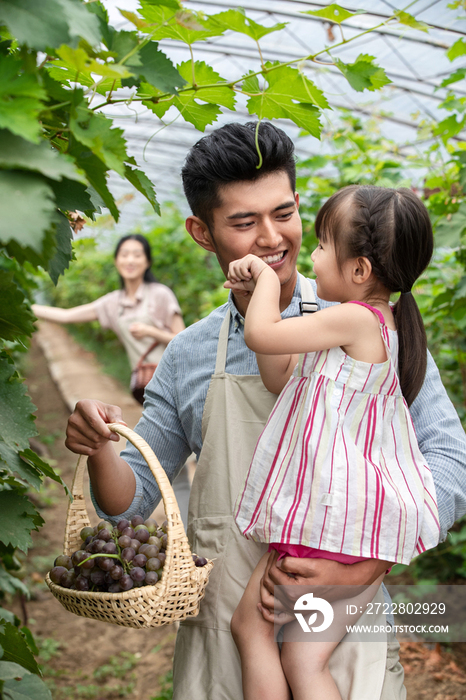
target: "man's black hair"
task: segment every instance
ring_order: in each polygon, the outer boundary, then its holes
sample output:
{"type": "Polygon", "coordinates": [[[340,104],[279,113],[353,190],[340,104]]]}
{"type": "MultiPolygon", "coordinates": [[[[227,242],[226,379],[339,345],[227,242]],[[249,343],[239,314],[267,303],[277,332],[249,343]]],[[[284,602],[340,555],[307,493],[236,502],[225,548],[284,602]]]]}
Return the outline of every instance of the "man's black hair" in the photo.
{"type": "Polygon", "coordinates": [[[190,149],[182,169],[182,178],[185,195],[194,215],[198,217],[212,230],[213,210],[221,206],[220,187],[229,183],[256,180],[268,174],[283,171],[288,175],[292,192],[295,192],[296,172],[293,142],[284,132],[269,122],[261,122],[259,126],[256,145],[257,122],[249,122],[244,124],[230,123],[202,138],[190,149]],[[260,161],[257,145],[262,159],[261,168],[257,167],[260,161]]]}

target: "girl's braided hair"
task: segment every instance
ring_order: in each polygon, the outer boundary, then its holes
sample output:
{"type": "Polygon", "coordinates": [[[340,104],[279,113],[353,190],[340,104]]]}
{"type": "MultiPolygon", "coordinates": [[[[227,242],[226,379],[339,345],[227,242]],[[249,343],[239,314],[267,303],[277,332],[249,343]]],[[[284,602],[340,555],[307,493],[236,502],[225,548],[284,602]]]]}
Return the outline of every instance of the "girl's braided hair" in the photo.
{"type": "Polygon", "coordinates": [[[417,279],[428,265],[433,251],[433,233],[428,213],[423,203],[409,188],[394,189],[371,186],[352,185],[339,190],[326,202],[317,215],[315,226],[317,237],[324,242],[328,239],[333,242],[339,264],[351,258],[364,257],[370,261],[375,279],[368,296],[374,300],[381,285],[391,293],[402,292],[393,308],[399,339],[399,368],[401,389],[409,406],[420,391],[425,376],[427,361],[427,340],[421,316],[411,289],[417,279]]]}

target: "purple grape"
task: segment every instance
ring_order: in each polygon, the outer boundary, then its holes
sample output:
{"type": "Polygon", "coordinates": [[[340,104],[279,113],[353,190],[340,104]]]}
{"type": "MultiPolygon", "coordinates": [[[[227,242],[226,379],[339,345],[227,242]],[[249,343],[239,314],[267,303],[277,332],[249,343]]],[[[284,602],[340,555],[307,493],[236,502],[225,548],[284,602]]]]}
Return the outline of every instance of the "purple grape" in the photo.
{"type": "Polygon", "coordinates": [[[167,547],[168,541],[168,536],[165,534],[164,534],[161,539],[162,547],[164,549],[168,548],[167,547]]]}
{"type": "Polygon", "coordinates": [[[95,539],[91,544],[91,552],[94,553],[98,553],[102,552],[104,546],[105,546],[106,542],[102,540],[99,539],[95,539]]]}
{"type": "Polygon", "coordinates": [[[161,528],[164,533],[167,533],[168,523],[168,522],[166,519],[162,524],[161,528]]]}
{"type": "Polygon", "coordinates": [[[92,559],[88,559],[88,560],[79,565],[79,568],[83,570],[91,570],[94,566],[94,560],[92,559]]]}
{"type": "MultiPolygon", "coordinates": [[[[145,548],[143,552],[148,559],[158,556],[159,552],[159,548],[158,548],[154,545],[150,545],[145,548]]],[[[139,551],[141,552],[141,548],[139,551]]]]}
{"type": "Polygon", "coordinates": [[[71,558],[73,565],[73,566],[77,566],[86,559],[88,558],[88,553],[82,550],[78,550],[72,554],[71,558]]]}
{"type": "Polygon", "coordinates": [[[118,582],[114,582],[108,586],[108,592],[117,593],[121,592],[122,588],[121,590],[120,586],[118,582]]]}
{"type": "Polygon", "coordinates": [[[138,552],[141,542],[138,540],[134,538],[132,540],[131,538],[131,542],[130,546],[136,551],[134,552],[138,552]]]}
{"type": "Polygon", "coordinates": [[[206,565],[207,563],[207,559],[203,557],[197,557],[195,561],[195,566],[198,567],[202,567],[206,565]]]}
{"type": "Polygon", "coordinates": [[[135,567],[131,570],[130,575],[131,577],[134,582],[143,582],[145,578],[146,573],[143,568],[139,567],[135,567]]]}
{"type": "Polygon", "coordinates": [[[160,561],[162,566],[164,565],[166,558],[166,553],[164,552],[160,552],[157,556],[157,557],[160,561]]]}
{"type": "Polygon", "coordinates": [[[104,528],[100,530],[98,535],[99,539],[105,541],[103,542],[108,542],[110,541],[112,536],[110,531],[108,529],[104,528]]]}
{"type": "Polygon", "coordinates": [[[144,581],[146,585],[154,585],[158,582],[159,578],[157,572],[153,571],[148,571],[145,577],[145,581],[144,581]]]}
{"type": "Polygon", "coordinates": [[[117,547],[115,543],[113,542],[107,542],[103,548],[101,553],[110,554],[116,554],[117,552],[117,547]]]}
{"type": "Polygon", "coordinates": [[[118,538],[118,543],[122,549],[131,546],[131,538],[128,536],[120,536],[119,540],[118,538]]]}
{"type": "Polygon", "coordinates": [[[84,591],[88,591],[89,589],[89,580],[85,577],[81,575],[80,575],[76,577],[75,585],[77,590],[84,591]]]}
{"type": "Polygon", "coordinates": [[[84,550],[88,544],[93,540],[93,535],[89,535],[84,542],[83,546],[84,550]]]}
{"type": "Polygon", "coordinates": [[[126,591],[131,589],[134,585],[134,583],[132,579],[128,574],[124,574],[119,581],[119,586],[122,591],[126,591]]]}
{"type": "Polygon", "coordinates": [[[113,580],[117,581],[121,579],[124,574],[124,570],[122,566],[118,564],[115,564],[109,573],[113,580]]]}
{"type": "Polygon", "coordinates": [[[144,567],[147,561],[147,557],[143,554],[140,553],[136,554],[136,555],[132,561],[133,565],[137,567],[144,567]]]}
{"type": "Polygon", "coordinates": [[[148,544],[141,544],[138,551],[139,554],[145,554],[145,553],[147,549],[150,545],[148,544]]]}
{"type": "Polygon", "coordinates": [[[123,549],[121,554],[122,558],[126,561],[131,561],[134,557],[136,553],[134,549],[132,547],[128,547],[123,549]]]}
{"type": "Polygon", "coordinates": [[[146,570],[149,571],[156,571],[160,569],[162,565],[158,557],[148,559],[146,565],[146,570]]]}
{"type": "Polygon", "coordinates": [[[160,538],[165,534],[161,527],[159,527],[156,532],[156,536],[159,538],[160,538]]]}
{"type": "Polygon", "coordinates": [[[66,567],[60,566],[54,566],[49,573],[51,579],[53,583],[58,584],[60,584],[60,580],[62,575],[68,571],[66,567]]]}
{"type": "Polygon", "coordinates": [[[127,519],[123,519],[118,522],[117,527],[120,533],[125,529],[130,526],[130,523],[127,519]]]}
{"type": "Polygon", "coordinates": [[[127,527],[122,531],[122,535],[130,537],[131,539],[134,538],[134,531],[132,527],[127,527]]]}
{"type": "Polygon", "coordinates": [[[63,554],[56,557],[56,558],[54,562],[54,567],[58,567],[59,566],[64,567],[69,570],[69,569],[73,568],[73,564],[72,559],[68,556],[63,554]]]}
{"type": "Polygon", "coordinates": [[[110,586],[113,582],[114,584],[114,580],[111,576],[109,571],[108,570],[105,574],[104,582],[106,587],[110,586]]]}
{"type": "Polygon", "coordinates": [[[73,568],[77,576],[80,576],[85,578],[89,578],[90,576],[91,569],[89,568],[84,568],[84,566],[77,566],[73,568]]]}
{"type": "Polygon", "coordinates": [[[75,576],[74,570],[65,570],[65,573],[63,573],[58,584],[66,588],[71,588],[71,586],[75,584],[76,578],[76,574],[75,576]]]}
{"type": "Polygon", "coordinates": [[[135,515],[131,520],[131,526],[134,528],[139,525],[144,524],[144,519],[143,517],[139,515],[135,515]]]}
{"type": "Polygon", "coordinates": [[[154,535],[151,535],[148,541],[148,544],[156,546],[160,550],[162,546],[160,538],[154,535]]]}
{"type": "Polygon", "coordinates": [[[98,567],[102,570],[106,572],[110,571],[113,568],[115,560],[111,558],[99,557],[97,560],[98,567]]]}
{"type": "Polygon", "coordinates": [[[90,578],[93,584],[100,586],[104,584],[105,578],[105,572],[99,568],[95,568],[91,571],[90,578]]]}
{"type": "Polygon", "coordinates": [[[150,537],[149,531],[148,530],[144,528],[145,529],[140,528],[142,529],[136,531],[135,535],[135,539],[139,540],[140,543],[147,543],[150,537]]]}

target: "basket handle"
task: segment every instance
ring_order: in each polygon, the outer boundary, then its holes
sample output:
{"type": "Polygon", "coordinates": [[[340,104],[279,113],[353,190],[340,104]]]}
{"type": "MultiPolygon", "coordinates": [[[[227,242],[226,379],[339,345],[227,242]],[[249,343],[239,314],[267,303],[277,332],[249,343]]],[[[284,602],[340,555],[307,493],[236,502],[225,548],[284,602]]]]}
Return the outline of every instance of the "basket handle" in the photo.
{"type": "Polygon", "coordinates": [[[110,423],[106,425],[110,430],[124,437],[136,447],[145,459],[158,485],[162,498],[166,515],[171,516],[175,514],[181,519],[180,512],[172,486],[162,466],[151,448],[145,440],[129,427],[119,423],[110,423]]]}

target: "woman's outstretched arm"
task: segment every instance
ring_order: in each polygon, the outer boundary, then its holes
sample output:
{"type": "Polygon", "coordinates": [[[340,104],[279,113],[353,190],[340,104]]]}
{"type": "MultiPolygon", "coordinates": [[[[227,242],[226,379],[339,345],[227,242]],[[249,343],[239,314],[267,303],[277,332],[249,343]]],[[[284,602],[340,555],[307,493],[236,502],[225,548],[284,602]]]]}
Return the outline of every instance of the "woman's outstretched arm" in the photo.
{"type": "Polygon", "coordinates": [[[66,309],[43,305],[33,304],[31,308],[33,312],[38,319],[46,320],[58,323],[78,323],[99,320],[93,303],[90,303],[66,309]]]}

